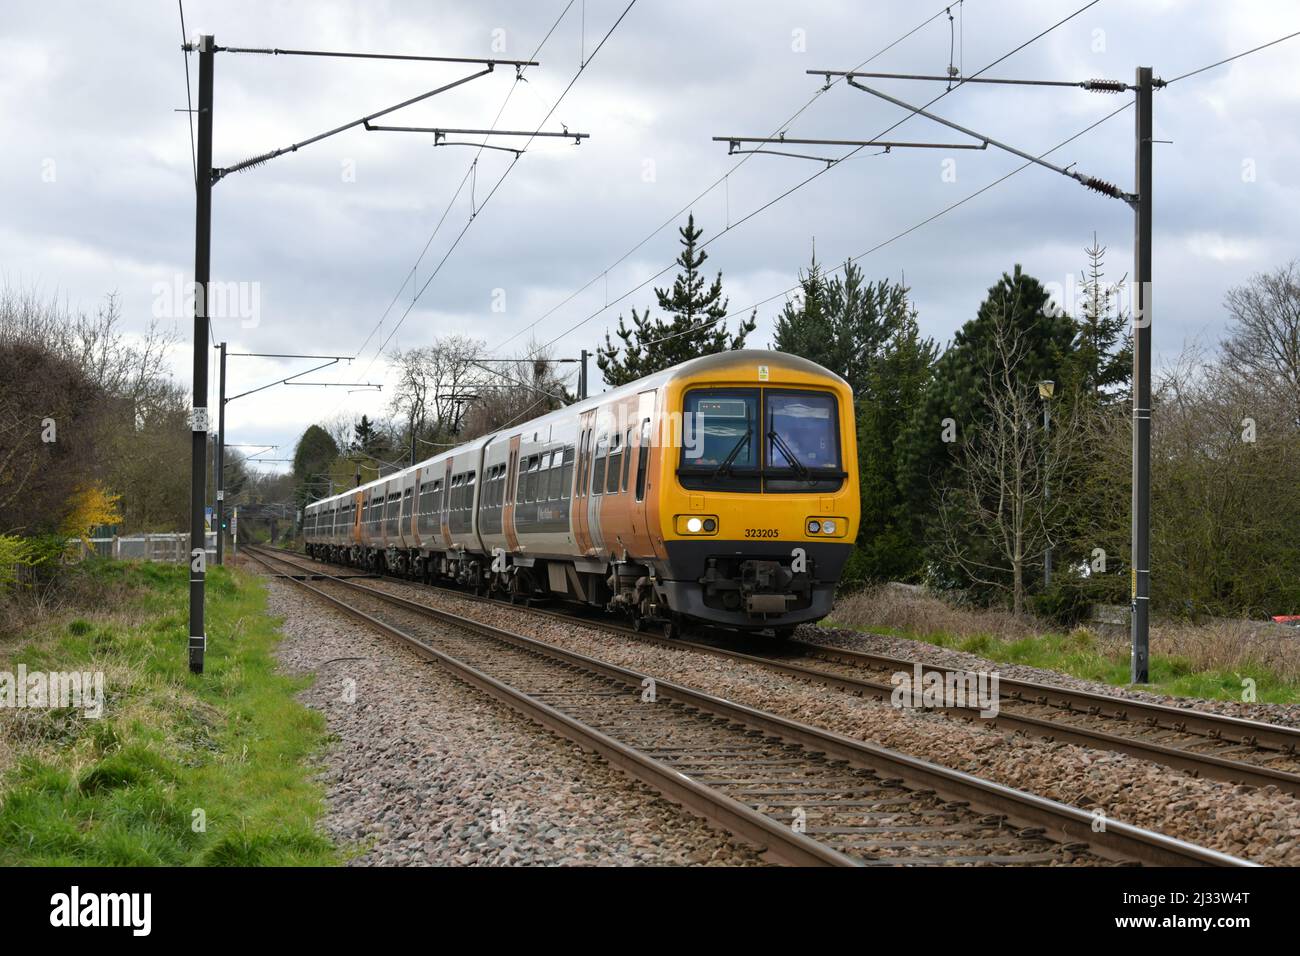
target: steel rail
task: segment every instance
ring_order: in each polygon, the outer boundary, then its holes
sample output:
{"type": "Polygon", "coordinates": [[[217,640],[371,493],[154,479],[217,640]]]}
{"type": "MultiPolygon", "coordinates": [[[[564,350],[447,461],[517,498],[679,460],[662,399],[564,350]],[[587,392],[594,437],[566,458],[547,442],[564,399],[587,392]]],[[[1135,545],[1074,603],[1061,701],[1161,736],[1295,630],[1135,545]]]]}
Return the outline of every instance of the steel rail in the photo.
{"type": "MultiPolygon", "coordinates": [[[[685,775],[534,698],[323,591],[299,577],[287,574],[284,578],[382,634],[396,639],[426,658],[436,662],[535,723],[601,755],[608,762],[709,821],[756,844],[784,862],[794,865],[856,866],[850,858],[750,808],[712,788],[699,784],[685,775]]],[[[486,633],[486,627],[462,618],[451,622],[480,633],[486,633]]],[[[244,553],[271,570],[271,564],[252,548],[244,553]]],[[[347,580],[330,578],[346,585],[347,580]]]]}
{"type": "MultiPolygon", "coordinates": [[[[1142,721],[1155,729],[1205,737],[1208,744],[1240,740],[1240,745],[1291,756],[1300,751],[1300,729],[1253,720],[999,676],[999,690],[1015,701],[1060,709],[1074,715],[1115,720],[1130,726],[1142,721]]],[[[1285,792],[1300,796],[1300,774],[1267,766],[1093,728],[1067,724],[1049,718],[1017,713],[1000,707],[996,717],[979,717],[979,707],[933,707],[946,713],[1046,739],[1124,753],[1210,779],[1257,787],[1274,786],[1285,792]]],[[[890,699],[894,685],[861,677],[839,674],[783,659],[680,638],[668,638],[615,623],[541,608],[529,608],[530,613],[610,631],[660,646],[690,650],[748,663],[849,693],[890,699]]],[[[799,650],[804,656],[852,666],[911,672],[915,665],[946,676],[962,669],[789,639],[780,646],[799,650]]],[[[426,585],[467,600],[499,605],[503,602],[439,585],[426,585]]],[[[419,583],[388,574],[389,579],[411,586],[419,583]]],[[[310,561],[298,552],[285,552],[310,561]]]]}
{"type": "MultiPolygon", "coordinates": [[[[964,801],[983,812],[999,814],[1021,826],[1040,827],[1057,842],[1087,844],[1092,852],[1109,859],[1155,865],[1255,866],[1252,862],[1119,821],[1107,820],[1104,829],[1096,832],[1092,813],[908,755],[727,700],[578,653],[466,617],[345,580],[326,576],[333,583],[394,607],[519,647],[634,687],[653,679],[658,695],[782,739],[833,759],[902,779],[909,786],[936,792],[949,800],[964,801]]],[[[470,667],[297,578],[287,578],[374,627],[433,653],[455,671],[470,667]]],[[[515,690],[511,706],[542,715],[542,723],[568,735],[576,721],[515,690]]],[[[476,670],[478,687],[507,686],[476,670]]],[[[734,800],[733,812],[743,809],[757,817],[762,816],[734,800]]],[[[664,766],[670,784],[682,775],[664,766]]],[[[701,794],[697,786],[690,796],[712,800],[713,793],[701,794]]],[[[274,559],[293,566],[286,558],[274,559]]]]}

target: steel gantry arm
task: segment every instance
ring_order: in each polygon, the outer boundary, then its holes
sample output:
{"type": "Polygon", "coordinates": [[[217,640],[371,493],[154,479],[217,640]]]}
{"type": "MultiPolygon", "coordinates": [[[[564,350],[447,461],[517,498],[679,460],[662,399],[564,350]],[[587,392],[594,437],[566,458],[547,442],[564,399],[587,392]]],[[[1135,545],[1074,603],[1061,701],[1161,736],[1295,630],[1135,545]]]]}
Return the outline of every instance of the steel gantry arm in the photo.
{"type": "Polygon", "coordinates": [[[858,82],[853,74],[845,74],[845,80],[848,85],[943,125],[1030,162],[1044,167],[1076,181],[1088,188],[1134,205],[1138,202],[1135,194],[1125,192],[1115,185],[1095,177],[1085,175],[1067,167],[1062,167],[1011,145],[982,134],[939,116],[921,107],[915,106],[874,88],[858,82]]]}

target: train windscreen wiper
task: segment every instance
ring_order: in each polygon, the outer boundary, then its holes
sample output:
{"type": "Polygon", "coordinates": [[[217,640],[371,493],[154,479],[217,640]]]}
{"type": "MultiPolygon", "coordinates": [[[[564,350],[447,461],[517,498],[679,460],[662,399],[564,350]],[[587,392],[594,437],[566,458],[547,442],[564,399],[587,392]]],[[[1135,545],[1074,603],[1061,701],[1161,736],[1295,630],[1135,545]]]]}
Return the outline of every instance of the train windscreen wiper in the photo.
{"type": "Polygon", "coordinates": [[[787,460],[798,477],[806,480],[809,476],[809,469],[797,457],[788,444],[774,429],[768,432],[769,438],[787,460]]]}
{"type": "Polygon", "coordinates": [[[724,459],[713,472],[710,480],[714,480],[722,475],[731,471],[734,461],[740,452],[750,441],[752,433],[752,425],[747,421],[746,430],[724,459]]]}

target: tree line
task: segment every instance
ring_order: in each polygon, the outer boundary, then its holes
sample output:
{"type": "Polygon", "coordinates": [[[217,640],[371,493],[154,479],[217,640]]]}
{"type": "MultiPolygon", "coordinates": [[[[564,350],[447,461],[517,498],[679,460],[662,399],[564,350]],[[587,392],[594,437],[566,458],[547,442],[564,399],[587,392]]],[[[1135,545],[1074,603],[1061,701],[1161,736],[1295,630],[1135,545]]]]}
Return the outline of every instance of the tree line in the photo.
{"type": "MultiPolygon", "coordinates": [[[[854,389],[862,510],[861,529],[844,579],[847,587],[889,580],[920,582],[968,600],[1071,620],[1092,602],[1128,604],[1130,546],[1132,317],[1125,308],[1124,279],[1107,281],[1104,248],[1094,238],[1082,251],[1077,301],[1055,302],[1042,282],[1016,263],[994,281],[949,343],[924,336],[911,288],[890,279],[869,280],[852,260],[829,271],[814,258],[800,273],[798,293],[777,314],[771,348],[807,357],[842,376],[854,389]]],[[[1300,481],[1300,275],[1294,262],[1256,276],[1225,294],[1226,335],[1202,351],[1190,350],[1158,373],[1153,398],[1153,603],[1164,614],[1294,614],[1300,607],[1300,481]]],[[[572,401],[571,386],[551,357],[525,348],[519,364],[493,368],[482,362],[482,341],[452,337],[392,356],[400,379],[385,422],[343,419],[307,430],[294,471],[303,500],[405,464],[414,441],[417,458],[572,401]]],[[[678,273],[670,286],[653,290],[659,310],[633,308],[596,350],[597,366],[609,386],[621,385],[700,355],[745,347],[756,326],[756,314],[731,313],[719,271],[710,278],[693,215],[679,231],[678,273]]]]}

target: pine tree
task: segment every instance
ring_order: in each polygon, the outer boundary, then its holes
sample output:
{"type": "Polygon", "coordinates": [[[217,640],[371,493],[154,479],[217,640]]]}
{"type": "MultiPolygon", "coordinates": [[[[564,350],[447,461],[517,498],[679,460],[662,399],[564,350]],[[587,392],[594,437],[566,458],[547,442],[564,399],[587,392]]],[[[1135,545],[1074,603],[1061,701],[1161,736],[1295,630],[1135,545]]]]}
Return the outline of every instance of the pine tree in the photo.
{"type": "Polygon", "coordinates": [[[369,419],[367,415],[363,414],[362,419],[353,426],[354,437],[350,447],[353,451],[368,454],[373,453],[374,447],[381,437],[369,419]]]}
{"type": "Polygon", "coordinates": [[[863,398],[858,403],[857,419],[862,512],[857,553],[853,566],[856,577],[863,580],[898,580],[915,575],[923,560],[922,542],[911,535],[913,520],[899,480],[899,443],[913,411],[929,386],[938,351],[935,341],[920,335],[916,312],[905,312],[871,369],[863,398]]]}
{"type": "Polygon", "coordinates": [[[967,437],[989,422],[990,410],[986,369],[996,360],[999,325],[1022,340],[1023,354],[1016,366],[1016,384],[1030,387],[1040,381],[1066,382],[1076,330],[1075,321],[1051,305],[1048,291],[1018,265],[990,289],[977,314],[958,331],[952,343],[935,364],[933,377],[911,415],[906,434],[899,439],[898,480],[907,522],[906,537],[919,542],[929,542],[930,558],[939,583],[963,587],[967,583],[959,573],[950,578],[934,545],[937,536],[927,525],[936,512],[937,495],[954,481],[953,470],[967,437]]]}
{"type": "Polygon", "coordinates": [[[326,430],[317,425],[308,426],[295,447],[292,473],[296,482],[296,497],[300,506],[325,496],[328,485],[324,478],[330,466],[338,456],[339,450],[334,440],[326,430]]]}
{"type": "Polygon", "coordinates": [[[865,282],[862,271],[850,261],[845,263],[842,277],[827,279],[814,258],[807,273],[801,276],[802,296],[798,301],[787,303],[777,319],[773,344],[774,349],[807,358],[844,377],[859,397],[865,395],[872,367],[886,341],[902,324],[908,312],[907,288],[889,281],[865,282]]]}
{"type": "Polygon", "coordinates": [[[597,364],[609,386],[623,385],[698,356],[743,348],[747,336],[756,326],[756,310],[747,321],[742,321],[734,335],[728,333],[725,322],[728,300],[722,297],[720,270],[708,289],[701,268],[708,254],[695,246],[703,230],[696,228],[692,213],[685,227],[679,229],[682,250],[676,261],[680,268],[671,290],[655,288],[660,310],[671,316],[669,321],[651,317],[649,308],[640,314],[634,307],[631,312],[632,328],[628,327],[620,314],[617,334],[623,345],[614,345],[607,331],[604,346],[597,349],[597,364]]]}
{"type": "Polygon", "coordinates": [[[1084,250],[1089,259],[1087,270],[1083,275],[1081,315],[1076,321],[1076,331],[1070,363],[1075,385],[1083,392],[1091,394],[1100,399],[1112,396],[1116,390],[1126,388],[1131,378],[1132,360],[1132,343],[1128,328],[1128,317],[1116,309],[1117,286],[1103,282],[1105,247],[1100,246],[1094,233],[1093,244],[1084,250]]]}

